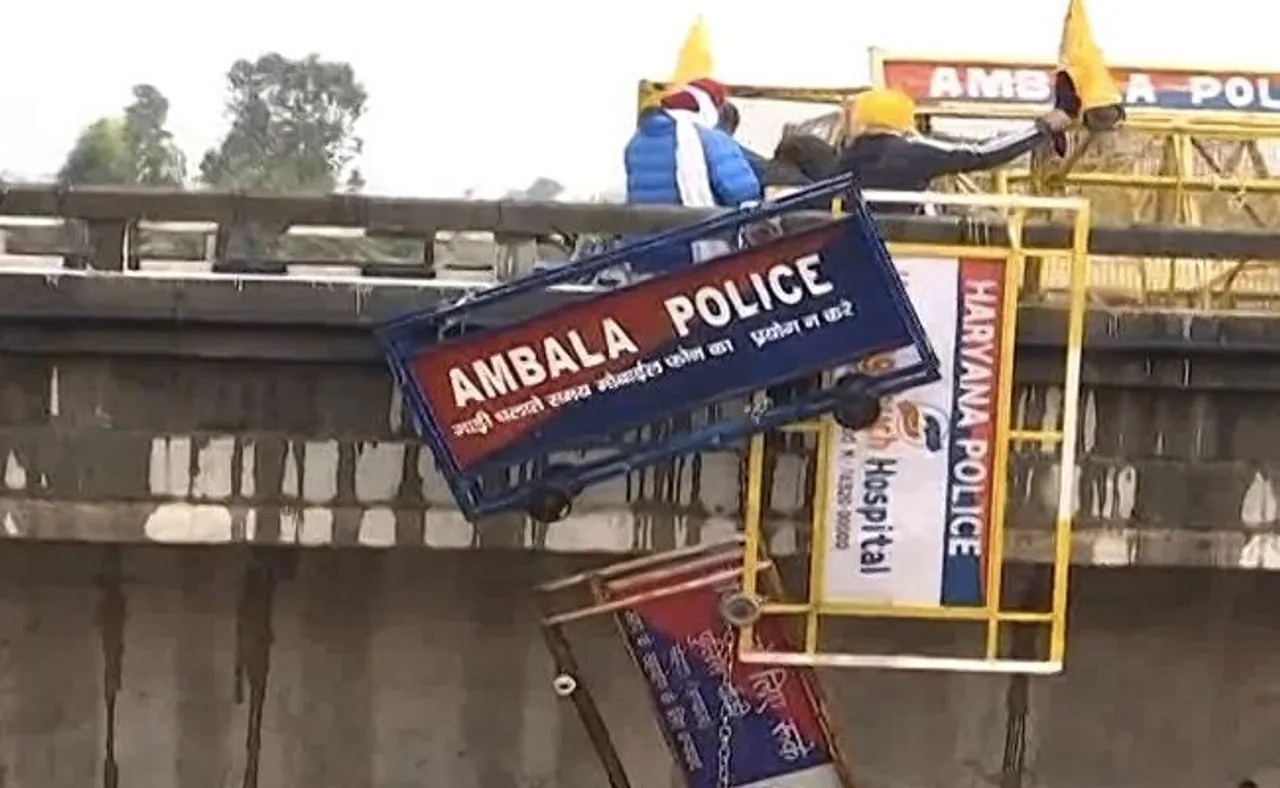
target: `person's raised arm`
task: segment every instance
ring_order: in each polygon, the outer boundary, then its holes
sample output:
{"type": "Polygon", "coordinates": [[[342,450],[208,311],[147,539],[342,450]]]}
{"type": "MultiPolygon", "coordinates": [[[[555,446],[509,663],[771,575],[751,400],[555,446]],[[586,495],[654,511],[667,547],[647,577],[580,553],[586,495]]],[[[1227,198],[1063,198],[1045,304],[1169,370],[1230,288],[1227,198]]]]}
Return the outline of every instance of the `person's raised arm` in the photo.
{"type": "Polygon", "coordinates": [[[1063,131],[1072,122],[1066,114],[1058,110],[1054,110],[1035,120],[1033,128],[1001,135],[976,143],[959,143],[926,137],[912,138],[913,152],[920,158],[922,167],[930,179],[945,175],[998,168],[1013,161],[1022,155],[1051,141],[1053,135],[1063,131]]]}

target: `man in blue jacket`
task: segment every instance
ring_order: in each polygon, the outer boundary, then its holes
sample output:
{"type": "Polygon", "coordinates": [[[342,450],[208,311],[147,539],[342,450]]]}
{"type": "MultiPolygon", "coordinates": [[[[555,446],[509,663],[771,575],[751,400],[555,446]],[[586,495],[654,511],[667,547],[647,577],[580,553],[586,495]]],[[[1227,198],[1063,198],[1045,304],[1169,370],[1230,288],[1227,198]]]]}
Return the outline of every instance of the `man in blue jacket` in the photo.
{"type": "MultiPolygon", "coordinates": [[[[702,208],[717,207],[735,208],[744,203],[761,199],[761,184],[738,143],[718,127],[721,109],[726,101],[725,87],[712,80],[700,79],[664,97],[660,110],[643,116],[625,150],[628,202],[635,204],[679,205],[702,208]]],[[[647,256],[642,260],[632,260],[633,267],[650,270],[660,270],[691,261],[697,262],[728,252],[730,244],[722,239],[695,242],[690,250],[647,256]]]]}

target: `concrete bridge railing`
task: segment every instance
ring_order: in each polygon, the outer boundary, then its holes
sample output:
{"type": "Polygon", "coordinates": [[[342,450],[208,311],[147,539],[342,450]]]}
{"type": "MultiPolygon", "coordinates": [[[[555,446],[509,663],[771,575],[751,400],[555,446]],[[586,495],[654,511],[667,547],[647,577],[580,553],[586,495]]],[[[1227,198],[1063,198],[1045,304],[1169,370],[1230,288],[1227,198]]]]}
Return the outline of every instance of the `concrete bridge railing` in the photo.
{"type": "MultiPolygon", "coordinates": [[[[309,197],[10,185],[0,195],[0,216],[61,221],[80,240],[58,249],[66,269],[0,273],[0,526],[9,538],[139,542],[400,545],[612,551],[673,547],[731,531],[740,519],[741,457],[732,451],[710,453],[648,470],[590,492],[571,521],[546,528],[512,517],[473,527],[458,516],[428,456],[416,442],[370,339],[369,327],[395,313],[457,296],[475,284],[419,262],[368,267],[377,279],[243,275],[278,272],[282,261],[232,254],[231,236],[249,226],[271,237],[296,227],[353,228],[375,236],[486,232],[500,240],[563,233],[634,234],[688,221],[688,210],[612,206],[390,199],[344,195],[309,197]],[[153,223],[194,222],[215,230],[215,273],[197,276],[141,272],[136,235],[153,223]]],[[[1052,481],[1065,471],[1076,476],[1081,561],[1110,565],[1280,566],[1280,432],[1271,422],[1280,381],[1280,324],[1267,317],[1098,311],[1091,313],[1085,368],[1083,459],[1077,469],[1058,469],[1043,447],[1027,446],[1016,459],[1010,511],[1024,558],[1042,557],[1052,481]]],[[[1089,243],[1099,254],[1280,258],[1280,243],[1274,233],[1139,226],[1095,228],[1089,243]]],[[[1020,323],[1016,417],[1022,425],[1052,420],[1061,404],[1061,316],[1051,307],[1028,307],[1020,323]]],[[[776,442],[769,465],[769,516],[776,549],[795,550],[806,542],[813,448],[799,439],[776,442]]],[[[882,222],[889,239],[979,245],[1008,240],[1003,220],[907,217],[882,222]]],[[[1030,223],[1023,238],[1028,245],[1066,247],[1069,227],[1050,218],[1030,223]]]]}
{"type": "MultiPolygon", "coordinates": [[[[707,214],[703,211],[668,207],[468,200],[387,198],[359,195],[291,195],[139,188],[68,187],[51,184],[0,184],[0,230],[8,256],[61,257],[69,269],[136,270],[149,260],[212,261],[219,271],[270,273],[347,263],[379,275],[428,276],[438,274],[436,259],[461,260],[458,271],[482,267],[487,252],[490,264],[511,268],[549,250],[548,240],[587,234],[623,236],[669,228],[707,214]]],[[[1106,256],[1280,260],[1271,232],[1250,230],[1212,231],[1185,227],[1134,225],[1095,227],[1090,251],[1106,256]]],[[[888,240],[921,243],[1005,243],[1009,236],[1000,218],[896,218],[881,221],[888,240]]],[[[1060,248],[1069,244],[1070,227],[1050,219],[1030,221],[1024,240],[1029,247],[1060,248]]]]}

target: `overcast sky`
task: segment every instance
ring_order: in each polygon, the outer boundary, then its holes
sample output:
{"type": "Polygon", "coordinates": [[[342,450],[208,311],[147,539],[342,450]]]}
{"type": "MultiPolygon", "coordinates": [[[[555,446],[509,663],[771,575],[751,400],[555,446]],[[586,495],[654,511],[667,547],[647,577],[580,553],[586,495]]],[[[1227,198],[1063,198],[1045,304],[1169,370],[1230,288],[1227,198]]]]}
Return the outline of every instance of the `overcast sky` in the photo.
{"type": "MultiPolygon", "coordinates": [[[[135,82],[154,82],[173,102],[172,128],[193,160],[223,133],[223,74],[231,61],[276,49],[291,57],[314,53],[351,62],[372,96],[360,130],[367,143],[361,165],[373,193],[453,196],[472,186],[487,194],[525,185],[538,175],[554,176],[577,194],[617,190],[621,176],[620,152],[633,122],[636,81],[642,77],[666,78],[692,15],[702,9],[709,23],[720,79],[745,83],[848,85],[867,81],[867,48],[875,44],[892,52],[1053,59],[1066,0],[901,0],[892,3],[813,0],[588,2],[584,0],[366,1],[331,5],[313,0],[229,0],[193,5],[161,0],[43,0],[6,7],[0,37],[5,57],[0,83],[0,172],[38,178],[55,172],[79,129],[100,115],[119,112],[135,82]]],[[[1263,21],[1269,4],[1251,0],[1182,4],[1159,0],[1090,0],[1089,8],[1099,40],[1112,63],[1242,66],[1280,71],[1274,26],[1263,21]]]]}

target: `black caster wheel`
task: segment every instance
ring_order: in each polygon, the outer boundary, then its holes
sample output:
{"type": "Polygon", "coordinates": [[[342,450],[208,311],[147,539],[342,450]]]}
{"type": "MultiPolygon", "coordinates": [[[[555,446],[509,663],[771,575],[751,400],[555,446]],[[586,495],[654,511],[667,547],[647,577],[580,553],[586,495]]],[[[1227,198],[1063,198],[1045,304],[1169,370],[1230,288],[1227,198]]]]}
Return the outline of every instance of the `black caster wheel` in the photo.
{"type": "Polygon", "coordinates": [[[879,398],[871,394],[867,390],[865,382],[856,377],[846,376],[837,381],[836,388],[842,393],[842,400],[833,411],[833,418],[842,427],[856,431],[867,429],[875,424],[881,416],[882,408],[879,398]]]}
{"type": "Polygon", "coordinates": [[[554,487],[545,487],[534,492],[527,504],[527,513],[535,521],[544,524],[554,523],[567,518],[572,509],[573,496],[568,491],[554,487]]]}
{"type": "Polygon", "coordinates": [[[739,591],[723,595],[719,604],[719,611],[722,618],[732,626],[740,628],[750,626],[759,620],[761,613],[761,605],[759,600],[739,591]]]}
{"type": "Polygon", "coordinates": [[[847,429],[858,431],[866,429],[872,426],[879,420],[882,410],[881,404],[878,399],[865,395],[853,395],[839,405],[833,412],[833,418],[841,426],[847,429]]]}

